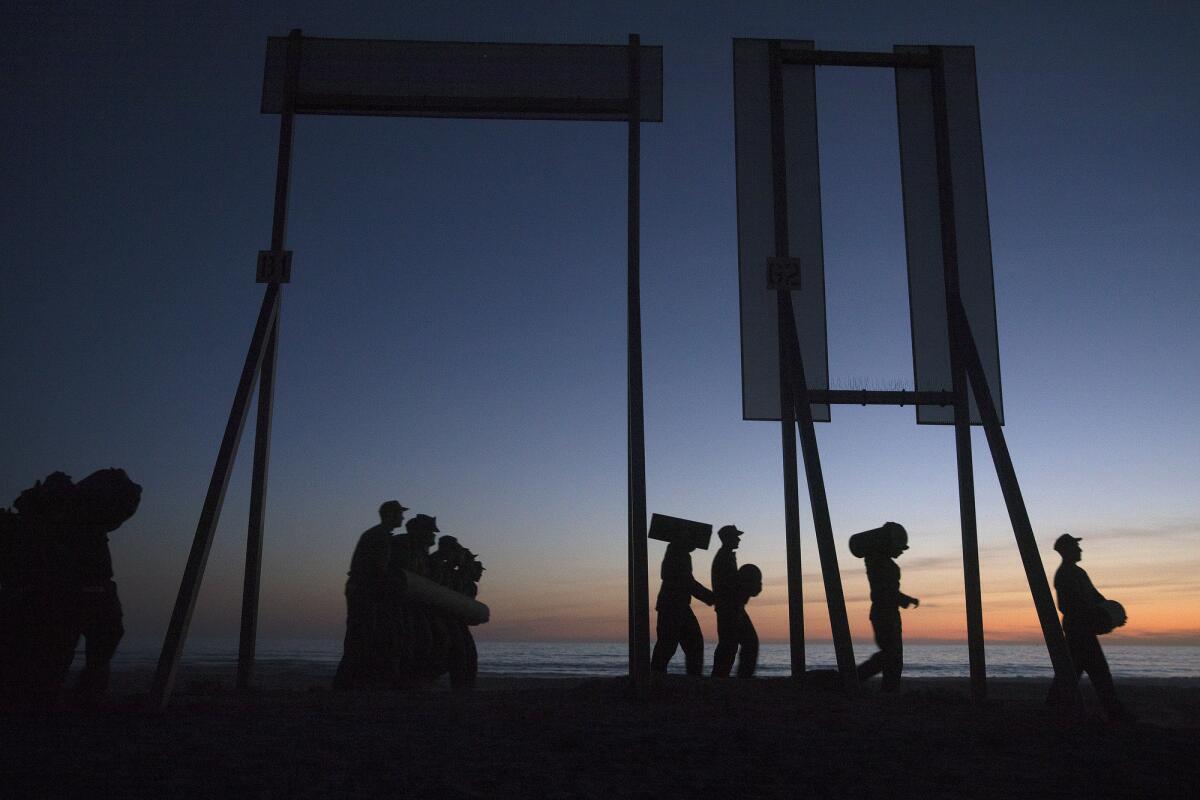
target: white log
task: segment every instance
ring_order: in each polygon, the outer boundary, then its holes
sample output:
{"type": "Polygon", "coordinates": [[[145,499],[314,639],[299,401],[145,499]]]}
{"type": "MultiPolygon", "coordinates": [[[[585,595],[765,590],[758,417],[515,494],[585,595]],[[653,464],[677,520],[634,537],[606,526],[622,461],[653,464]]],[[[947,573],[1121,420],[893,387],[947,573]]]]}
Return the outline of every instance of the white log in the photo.
{"type": "Polygon", "coordinates": [[[405,569],[406,585],[403,596],[405,601],[425,606],[465,622],[469,625],[479,625],[489,621],[490,613],[488,606],[466,595],[448,588],[429,579],[405,569]]]}

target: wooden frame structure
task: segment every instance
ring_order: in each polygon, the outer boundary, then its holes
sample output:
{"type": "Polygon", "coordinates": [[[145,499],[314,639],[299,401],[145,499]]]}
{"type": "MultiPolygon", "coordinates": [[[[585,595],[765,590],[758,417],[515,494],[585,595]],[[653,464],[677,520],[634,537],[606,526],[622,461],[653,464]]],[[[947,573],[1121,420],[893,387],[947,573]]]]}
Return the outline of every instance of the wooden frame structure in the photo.
{"type": "Polygon", "coordinates": [[[924,52],[869,53],[828,51],[782,47],[782,40],[771,40],[769,47],[771,147],[776,262],[790,259],[782,72],[786,65],[928,69],[931,79],[941,248],[953,388],[950,392],[827,390],[808,389],[791,297],[796,283],[783,280],[768,266],[770,283],[777,295],[780,396],[792,666],[793,677],[801,679],[805,670],[800,569],[798,487],[795,437],[799,433],[839,672],[847,692],[856,691],[858,683],[812,413],[811,404],[953,405],[966,608],[971,695],[977,703],[986,697],[986,675],[971,442],[970,387],[987,440],[1050,659],[1057,678],[1074,676],[1074,671],[1023,498],[1001,426],[1001,419],[960,294],[955,202],[946,98],[946,70],[943,47],[931,46],[924,52]]]}
{"type": "MultiPolygon", "coordinates": [[[[304,113],[334,114],[627,121],[628,127],[627,370],[628,479],[629,673],[636,686],[644,687],[649,677],[649,611],[640,296],[640,126],[643,121],[661,121],[661,47],[643,47],[638,35],[630,35],[627,46],[581,45],[489,45],[306,38],[297,28],[285,39],[269,39],[263,113],[280,113],[280,123],[271,247],[258,255],[257,280],[266,286],[157,666],[151,693],[151,705],[163,710],[169,702],[252,395],[257,383],[258,401],[237,676],[238,689],[249,689],[253,677],[276,359],[283,283],[290,281],[291,252],[284,249],[295,115],[304,113]],[[604,63],[607,96],[582,96],[580,92],[552,96],[536,91],[485,96],[434,96],[418,91],[392,97],[375,90],[375,74],[363,73],[371,88],[325,92],[321,76],[302,70],[305,43],[327,49],[357,47],[371,70],[390,57],[403,67],[404,45],[423,53],[443,47],[465,53],[477,75],[485,73],[498,54],[519,65],[526,57],[533,63],[548,53],[561,62],[574,54],[604,63]],[[615,69],[629,77],[622,92],[612,92],[610,78],[615,69]],[[647,55],[657,70],[647,82],[647,55]]],[[[539,90],[547,73],[534,69],[539,81],[524,84],[539,90]]],[[[469,82],[449,78],[442,85],[451,90],[469,82]]],[[[506,89],[512,81],[510,76],[497,81],[506,89]]],[[[409,80],[403,69],[393,83],[409,80]]]]}

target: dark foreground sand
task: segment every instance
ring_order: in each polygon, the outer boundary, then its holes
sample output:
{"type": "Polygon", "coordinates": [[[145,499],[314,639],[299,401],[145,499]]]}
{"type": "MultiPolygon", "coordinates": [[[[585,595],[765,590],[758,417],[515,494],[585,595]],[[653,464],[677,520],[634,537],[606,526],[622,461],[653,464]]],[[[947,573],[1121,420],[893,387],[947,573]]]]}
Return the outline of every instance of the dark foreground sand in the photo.
{"type": "Polygon", "coordinates": [[[112,707],[98,713],[0,716],[0,797],[224,797],[587,798],[626,797],[729,798],[754,797],[921,798],[1161,797],[1200,798],[1200,680],[1124,680],[1118,689],[1142,720],[1133,727],[1112,727],[1098,719],[1094,697],[1084,681],[1088,715],[1078,722],[1044,708],[1045,681],[991,681],[991,703],[978,709],[967,701],[965,680],[907,680],[901,696],[881,696],[874,685],[854,700],[820,689],[799,690],[785,679],[718,682],[671,677],[642,702],[628,699],[622,679],[484,678],[475,692],[453,693],[442,687],[406,692],[332,693],[326,672],[310,668],[264,665],[258,673],[262,690],[250,697],[234,694],[228,671],[184,672],[171,709],[165,716],[137,710],[148,674],[116,674],[112,707]]]}

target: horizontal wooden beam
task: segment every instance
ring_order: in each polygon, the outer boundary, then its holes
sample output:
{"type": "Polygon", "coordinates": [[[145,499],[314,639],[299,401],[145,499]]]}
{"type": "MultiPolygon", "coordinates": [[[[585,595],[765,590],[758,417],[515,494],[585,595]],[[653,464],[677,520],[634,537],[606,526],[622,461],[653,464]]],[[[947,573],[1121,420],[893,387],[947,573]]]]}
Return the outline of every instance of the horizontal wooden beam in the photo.
{"type": "Polygon", "coordinates": [[[869,405],[894,405],[901,406],[924,405],[952,406],[954,402],[953,392],[947,391],[927,391],[923,392],[905,391],[847,390],[809,390],[810,403],[819,404],[869,405]]]}
{"type": "MultiPolygon", "coordinates": [[[[630,118],[629,100],[624,98],[606,99],[572,98],[424,96],[376,96],[361,94],[333,94],[299,93],[295,101],[295,113],[300,114],[448,117],[467,118],[515,118],[614,121],[624,121],[630,118]]],[[[662,116],[643,115],[642,122],[660,122],[662,116]]]]}
{"type": "Polygon", "coordinates": [[[900,68],[932,68],[934,64],[932,55],[922,53],[887,53],[811,50],[784,48],[779,53],[783,64],[795,65],[900,68]]]}

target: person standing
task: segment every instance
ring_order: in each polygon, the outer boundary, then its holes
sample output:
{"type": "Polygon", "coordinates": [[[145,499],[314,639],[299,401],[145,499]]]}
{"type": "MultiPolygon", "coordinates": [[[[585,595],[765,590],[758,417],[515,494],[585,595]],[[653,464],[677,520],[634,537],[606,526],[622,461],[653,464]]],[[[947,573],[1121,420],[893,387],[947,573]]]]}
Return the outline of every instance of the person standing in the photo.
{"type": "Polygon", "coordinates": [[[685,657],[686,673],[691,676],[702,675],[704,653],[703,634],[690,604],[692,596],[711,606],[714,600],[712,592],[693,578],[691,553],[695,548],[695,543],[671,542],[667,547],[661,567],[661,585],[656,604],[657,616],[657,638],[651,658],[651,671],[664,673],[677,648],[682,647],[685,657]]]}
{"type": "Polygon", "coordinates": [[[1123,608],[1119,619],[1113,620],[1102,605],[1109,602],[1094,586],[1086,572],[1078,564],[1082,557],[1081,538],[1064,533],[1055,541],[1053,548],[1060,554],[1062,561],[1054,576],[1054,585],[1062,618],[1062,625],[1075,672],[1070,686],[1057,677],[1047,701],[1053,705],[1068,695],[1082,674],[1086,671],[1108,718],[1115,722],[1131,722],[1134,718],[1117,698],[1111,673],[1098,639],[1098,634],[1106,633],[1125,623],[1123,608]]]}
{"type": "Polygon", "coordinates": [[[738,662],[737,676],[745,678],[752,677],[756,667],[759,643],[756,631],[745,609],[749,596],[742,591],[736,554],[743,532],[732,525],[726,525],[717,531],[721,545],[714,557],[711,569],[712,590],[717,621],[718,643],[714,653],[711,677],[729,677],[736,655],[738,662]]]}
{"type": "Polygon", "coordinates": [[[394,629],[392,613],[397,576],[388,569],[391,556],[391,531],[403,523],[404,514],[408,509],[394,499],[383,503],[379,508],[380,523],[366,530],[360,537],[353,553],[345,589],[347,604],[347,627],[342,658],[334,679],[334,689],[364,688],[376,684],[394,683],[394,629]]]}
{"type": "Polygon", "coordinates": [[[870,619],[879,651],[857,667],[859,681],[864,681],[882,672],[882,692],[898,692],[903,665],[902,631],[900,608],[919,607],[919,600],[900,591],[900,570],[895,561],[908,547],[907,531],[899,523],[888,522],[879,530],[879,541],[864,557],[870,589],[870,619]]]}
{"type": "Polygon", "coordinates": [[[140,502],[142,487],[130,480],[124,470],[112,468],[93,473],[76,484],[75,514],[77,523],[66,532],[69,569],[67,578],[75,605],[71,612],[72,626],[69,637],[72,652],[81,637],[85,645],[85,663],[73,690],[73,699],[80,707],[91,708],[98,706],[107,691],[110,678],[110,663],[124,634],[122,609],[115,581],[108,536],[134,514],[140,502]]]}

